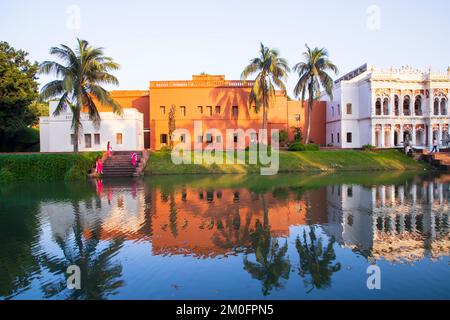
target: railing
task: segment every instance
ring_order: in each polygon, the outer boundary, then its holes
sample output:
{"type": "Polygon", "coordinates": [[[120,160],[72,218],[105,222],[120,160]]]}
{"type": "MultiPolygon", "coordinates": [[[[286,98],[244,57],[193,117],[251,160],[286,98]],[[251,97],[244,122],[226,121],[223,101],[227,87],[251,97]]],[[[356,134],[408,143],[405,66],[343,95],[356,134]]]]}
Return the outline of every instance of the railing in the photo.
{"type": "Polygon", "coordinates": [[[251,80],[245,81],[239,80],[177,80],[173,81],[150,81],[150,88],[169,88],[192,87],[235,87],[239,88],[240,87],[252,87],[255,81],[251,80]]]}

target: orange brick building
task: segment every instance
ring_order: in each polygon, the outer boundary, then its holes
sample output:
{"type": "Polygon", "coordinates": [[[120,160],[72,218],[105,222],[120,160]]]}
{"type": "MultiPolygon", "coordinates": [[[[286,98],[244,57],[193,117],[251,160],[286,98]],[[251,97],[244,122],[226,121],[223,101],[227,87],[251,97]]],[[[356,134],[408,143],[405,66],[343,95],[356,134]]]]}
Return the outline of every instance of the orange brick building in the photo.
{"type": "MultiPolygon", "coordinates": [[[[173,107],[175,128],[182,128],[190,130],[192,139],[198,139],[193,134],[194,121],[198,120],[202,121],[203,132],[210,128],[216,128],[222,131],[225,138],[225,129],[254,129],[258,131],[262,126],[262,110],[256,112],[254,106],[250,107],[248,101],[253,81],[227,80],[221,75],[193,75],[192,80],[178,81],[151,81],[149,90],[135,91],[112,91],[113,97],[125,108],[135,108],[144,114],[144,143],[146,148],[157,150],[170,143],[169,130],[169,113],[173,107]]],[[[300,127],[305,135],[307,110],[306,105],[302,106],[301,102],[290,100],[284,91],[277,91],[268,110],[268,130],[277,129],[287,131],[289,140],[294,140],[294,127],[300,127]]],[[[322,102],[315,102],[311,116],[311,141],[320,144],[325,144],[326,103],[322,102]]],[[[208,143],[207,139],[203,136],[203,144],[208,143]]]]}

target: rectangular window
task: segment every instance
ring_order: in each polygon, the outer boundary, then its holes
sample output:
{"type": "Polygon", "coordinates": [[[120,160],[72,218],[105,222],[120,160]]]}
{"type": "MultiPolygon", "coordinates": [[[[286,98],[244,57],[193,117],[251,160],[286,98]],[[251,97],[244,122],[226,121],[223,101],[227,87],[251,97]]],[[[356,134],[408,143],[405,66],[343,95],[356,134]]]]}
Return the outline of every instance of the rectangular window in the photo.
{"type": "Polygon", "coordinates": [[[353,195],[353,191],[352,187],[348,187],[347,192],[347,196],[351,198],[353,195]]]}
{"type": "Polygon", "coordinates": [[[338,115],[342,114],[341,113],[340,108],[340,104],[337,105],[338,115]]]}
{"type": "Polygon", "coordinates": [[[74,145],[75,143],[75,136],[76,135],[72,134],[70,136],[71,145],[74,145]]]}
{"type": "Polygon", "coordinates": [[[235,119],[236,118],[238,117],[238,113],[239,111],[238,106],[233,106],[232,109],[232,115],[235,119]]]}
{"type": "Polygon", "coordinates": [[[221,112],[221,107],[220,106],[216,106],[215,108],[215,112],[216,114],[220,114],[221,112]]]}
{"type": "Polygon", "coordinates": [[[298,121],[302,120],[301,119],[301,118],[300,114],[296,114],[295,116],[295,120],[298,121]]]}
{"type": "Polygon", "coordinates": [[[121,145],[123,142],[123,137],[122,133],[116,133],[116,143],[117,145],[121,145]]]}
{"type": "Polygon", "coordinates": [[[203,114],[203,107],[202,106],[198,106],[198,112],[201,114],[203,114]]]}
{"type": "Polygon", "coordinates": [[[340,143],[340,133],[337,133],[337,143],[340,143]]]}
{"type": "Polygon", "coordinates": [[[237,143],[238,141],[238,134],[236,133],[234,133],[233,139],[234,143],[237,143]]]}
{"type": "Polygon", "coordinates": [[[91,148],[92,146],[92,138],[91,134],[86,134],[84,135],[85,141],[85,148],[91,148]]]}
{"type": "Polygon", "coordinates": [[[94,134],[94,144],[96,145],[100,145],[100,134],[96,133],[98,134],[94,134]]]}
{"type": "Polygon", "coordinates": [[[346,105],[347,110],[347,114],[350,115],[352,114],[352,105],[351,103],[347,103],[347,107],[346,105]]]}
{"type": "Polygon", "coordinates": [[[331,135],[331,143],[334,143],[334,136],[332,132],[331,135]]]}
{"type": "Polygon", "coordinates": [[[167,144],[167,134],[161,134],[160,137],[160,143],[163,144],[167,144]]]}
{"type": "Polygon", "coordinates": [[[165,115],[165,106],[160,106],[160,113],[161,115],[165,115]]]}
{"type": "Polygon", "coordinates": [[[352,134],[353,133],[349,132],[347,134],[347,143],[352,143],[352,134]]]}
{"type": "Polygon", "coordinates": [[[181,134],[180,137],[180,142],[184,143],[186,139],[185,138],[185,134],[181,134]]]}
{"type": "Polygon", "coordinates": [[[198,136],[198,143],[202,143],[203,141],[203,136],[198,136]]]}
{"type": "Polygon", "coordinates": [[[211,143],[213,142],[213,138],[212,134],[208,133],[206,135],[206,141],[207,143],[211,143]]]}
{"type": "Polygon", "coordinates": [[[184,106],[180,106],[180,115],[183,117],[187,116],[186,115],[186,107],[184,106]]]}
{"type": "Polygon", "coordinates": [[[217,143],[221,143],[221,139],[222,140],[220,135],[216,136],[216,141],[217,143]]]}
{"type": "Polygon", "coordinates": [[[212,116],[212,106],[206,106],[206,112],[208,116],[212,116]]]}

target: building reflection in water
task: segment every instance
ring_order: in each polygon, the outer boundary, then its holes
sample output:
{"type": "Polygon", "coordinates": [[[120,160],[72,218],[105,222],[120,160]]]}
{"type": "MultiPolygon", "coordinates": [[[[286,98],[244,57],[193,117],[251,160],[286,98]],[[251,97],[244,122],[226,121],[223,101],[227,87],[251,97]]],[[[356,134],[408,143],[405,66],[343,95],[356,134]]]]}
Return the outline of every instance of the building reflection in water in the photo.
{"type": "MultiPolygon", "coordinates": [[[[39,211],[42,219],[49,223],[52,240],[59,245],[66,258],[61,260],[65,266],[72,263],[84,263],[86,270],[113,270],[118,278],[99,280],[108,281],[112,292],[120,286],[121,268],[120,262],[109,259],[119,252],[126,241],[148,243],[152,255],[183,255],[198,259],[233,256],[243,256],[243,268],[251,277],[260,281],[263,295],[268,295],[274,290],[282,288],[289,278],[291,271],[296,271],[303,280],[307,292],[330,287],[333,274],[341,270],[341,263],[335,252],[337,245],[362,255],[372,262],[383,259],[395,263],[410,262],[428,257],[434,259],[450,254],[449,220],[450,176],[428,179],[416,178],[397,185],[381,185],[369,187],[349,184],[336,184],[312,190],[294,187],[284,188],[274,188],[263,192],[245,188],[210,188],[192,187],[187,184],[173,187],[155,186],[141,179],[133,182],[96,181],[93,186],[97,191],[96,196],[79,201],[41,202],[39,211]],[[288,255],[289,245],[294,250],[288,255]],[[297,256],[294,260],[293,251],[297,256]]],[[[49,269],[54,261],[50,256],[47,262],[49,269]]],[[[104,297],[99,293],[91,296],[99,298],[104,297]]]]}
{"type": "Polygon", "coordinates": [[[385,185],[368,188],[356,185],[348,185],[330,186],[326,188],[327,197],[328,223],[324,228],[327,234],[334,236],[341,245],[360,251],[366,256],[377,260],[381,258],[394,262],[419,260],[426,256],[434,259],[450,254],[449,225],[449,201],[450,197],[449,178],[445,176],[434,180],[413,180],[401,185],[385,185]]]}
{"type": "MultiPolygon", "coordinates": [[[[449,181],[445,177],[434,180],[412,180],[400,185],[387,185],[368,187],[357,185],[332,185],[300,194],[292,189],[276,189],[266,193],[258,193],[245,189],[200,190],[186,186],[180,189],[155,188],[142,181],[136,181],[132,184],[103,184],[108,193],[99,192],[98,196],[78,204],[79,220],[86,235],[101,222],[101,239],[111,239],[122,235],[128,240],[151,241],[153,254],[187,254],[202,258],[252,251],[252,235],[258,222],[269,229],[271,238],[288,237],[290,228],[299,225],[319,225],[329,237],[333,237],[338,244],[357,250],[367,257],[396,261],[418,259],[427,256],[435,258],[449,253],[449,200],[450,196],[449,181]]],[[[70,234],[76,219],[72,209],[73,203],[49,203],[41,203],[41,212],[49,221],[54,238],[64,238],[70,234]]]]}

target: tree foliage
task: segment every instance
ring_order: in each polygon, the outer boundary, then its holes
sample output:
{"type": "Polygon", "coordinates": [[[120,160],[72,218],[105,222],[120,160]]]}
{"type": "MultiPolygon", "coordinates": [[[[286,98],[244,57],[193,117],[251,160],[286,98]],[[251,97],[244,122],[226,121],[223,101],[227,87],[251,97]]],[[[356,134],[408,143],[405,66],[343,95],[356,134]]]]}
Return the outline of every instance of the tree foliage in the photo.
{"type": "Polygon", "coordinates": [[[4,137],[14,135],[14,133],[20,130],[36,121],[36,116],[28,107],[38,96],[38,87],[37,78],[38,66],[37,62],[32,63],[27,59],[28,53],[22,50],[17,50],[9,45],[7,42],[0,42],[0,135],[4,137]]]}

